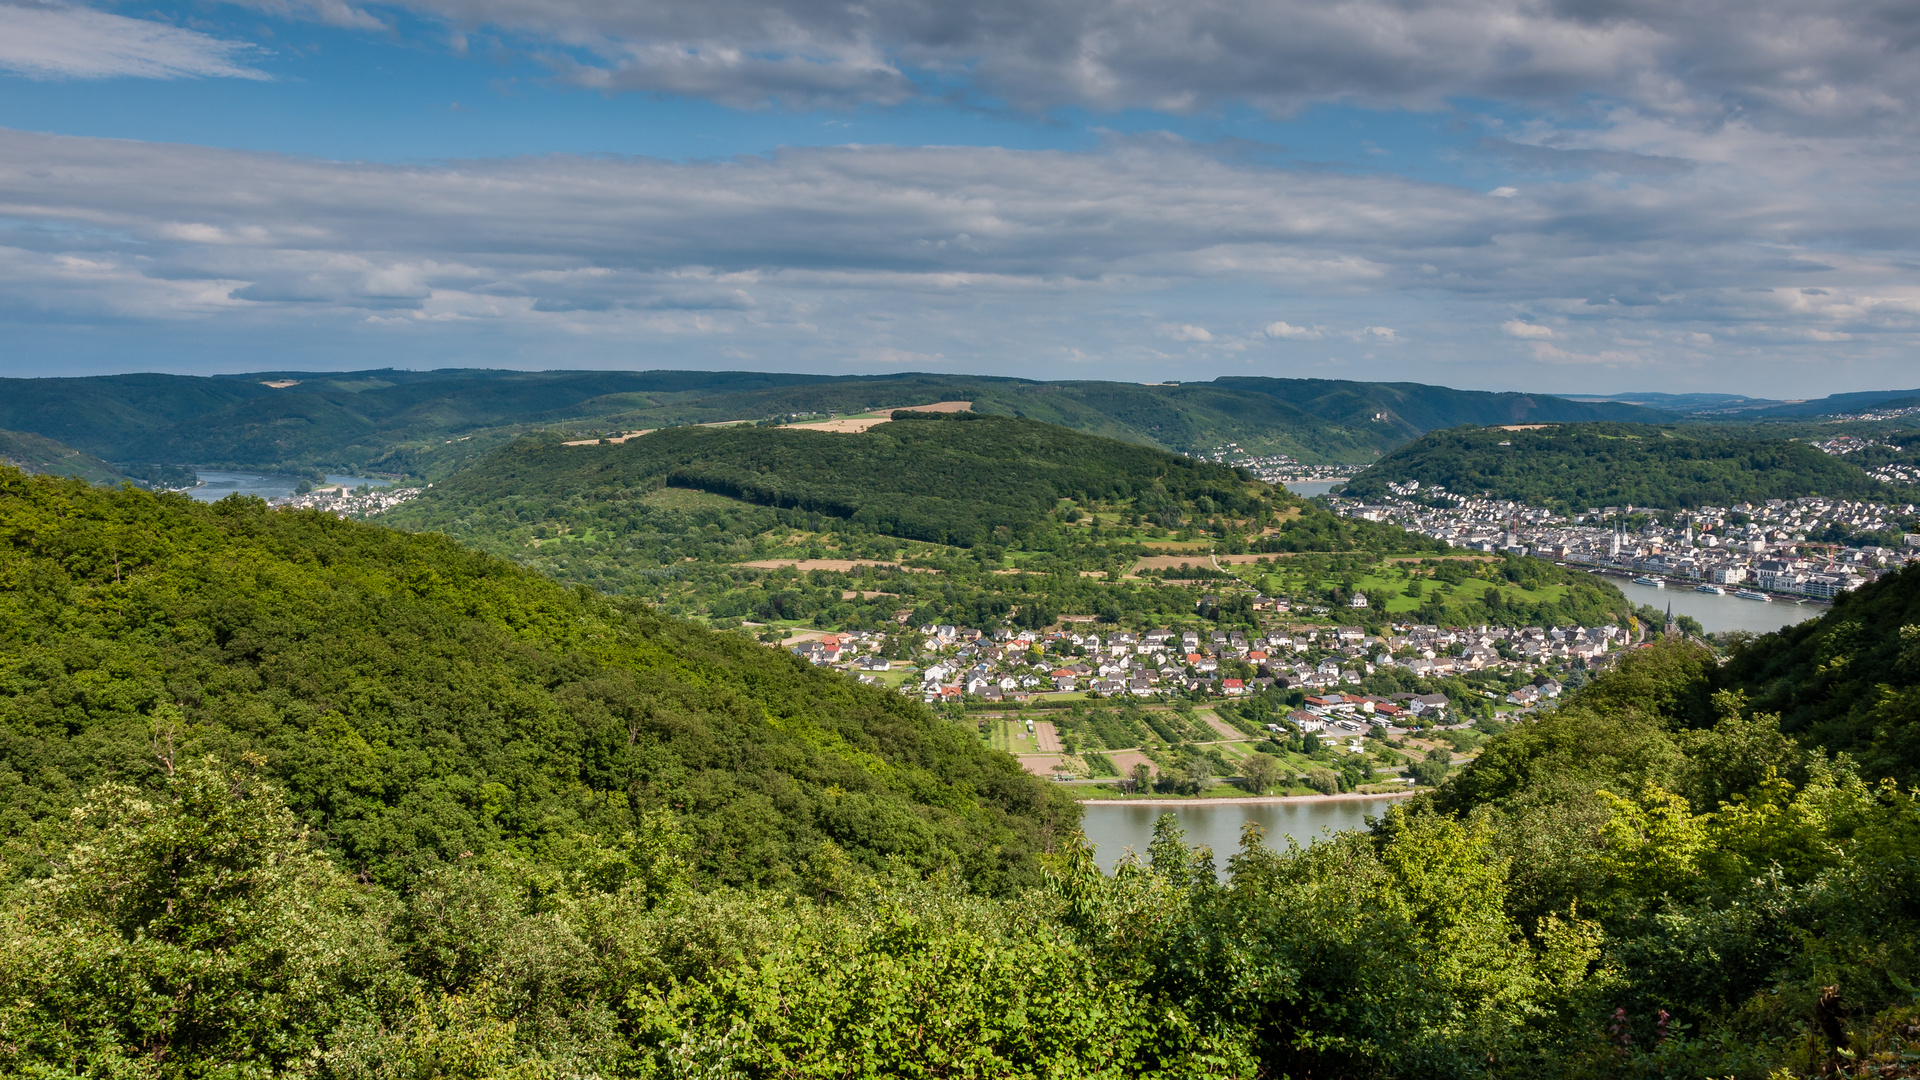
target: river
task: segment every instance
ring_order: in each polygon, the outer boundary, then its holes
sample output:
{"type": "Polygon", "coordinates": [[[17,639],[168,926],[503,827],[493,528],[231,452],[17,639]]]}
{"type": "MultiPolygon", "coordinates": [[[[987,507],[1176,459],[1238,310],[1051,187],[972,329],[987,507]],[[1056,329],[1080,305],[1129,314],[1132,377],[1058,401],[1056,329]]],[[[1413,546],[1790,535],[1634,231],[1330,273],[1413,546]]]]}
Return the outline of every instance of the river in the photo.
{"type": "Polygon", "coordinates": [[[1283,486],[1292,493],[1303,497],[1310,498],[1326,494],[1334,487],[1347,482],[1343,480],[1286,482],[1283,486]]]}
{"type": "Polygon", "coordinates": [[[1829,609],[1824,604],[1795,604],[1791,599],[1775,598],[1771,603],[1741,599],[1732,595],[1733,587],[1723,596],[1695,592],[1692,585],[1675,583],[1664,589],[1636,584],[1626,579],[1608,575],[1605,579],[1622,590],[1634,604],[1652,606],[1664,612],[1670,602],[1675,614],[1694,617],[1708,633],[1740,630],[1764,634],[1816,617],[1829,609]]]}
{"type": "MultiPolygon", "coordinates": [[[[197,501],[213,502],[232,494],[254,495],[264,499],[284,498],[292,495],[302,481],[302,477],[279,474],[196,469],[200,484],[186,493],[197,501]]],[[[392,481],[344,475],[326,475],[327,484],[344,484],[351,488],[366,485],[377,487],[388,486],[392,481]]]]}
{"type": "Polygon", "coordinates": [[[1227,859],[1238,850],[1242,825],[1251,819],[1264,827],[1268,846],[1284,849],[1289,836],[1304,845],[1333,831],[1367,828],[1366,817],[1383,815],[1391,801],[1387,798],[1314,801],[1161,805],[1139,804],[1101,804],[1084,806],[1083,831],[1095,848],[1095,860],[1103,870],[1111,872],[1129,847],[1144,860],[1156,820],[1164,813],[1173,813],[1185,831],[1188,846],[1207,844],[1214,850],[1216,868],[1224,874],[1227,859]]]}

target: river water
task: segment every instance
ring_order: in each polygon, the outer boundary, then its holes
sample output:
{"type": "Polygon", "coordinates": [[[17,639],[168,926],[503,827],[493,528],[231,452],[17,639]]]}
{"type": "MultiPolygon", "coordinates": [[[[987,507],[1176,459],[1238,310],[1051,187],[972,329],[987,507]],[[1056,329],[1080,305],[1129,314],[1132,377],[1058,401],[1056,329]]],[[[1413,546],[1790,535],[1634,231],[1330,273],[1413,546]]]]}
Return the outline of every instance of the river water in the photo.
{"type": "MultiPolygon", "coordinates": [[[[197,470],[200,484],[186,493],[197,501],[213,502],[232,494],[254,495],[264,499],[284,498],[293,495],[303,478],[291,475],[237,471],[207,470],[197,470]]],[[[392,481],[370,478],[330,474],[325,477],[328,484],[345,484],[350,488],[365,485],[376,487],[388,486],[392,481]]]]}
{"type": "Polygon", "coordinates": [[[1326,494],[1334,487],[1347,482],[1344,480],[1332,481],[1310,481],[1288,482],[1283,485],[1286,489],[1295,494],[1303,497],[1310,498],[1326,494]]]}
{"type": "Polygon", "coordinates": [[[1250,819],[1264,827],[1266,845],[1283,850],[1289,837],[1304,845],[1335,831],[1367,828],[1367,816],[1381,817],[1393,800],[1379,798],[1271,803],[1151,805],[1143,804],[1085,805],[1082,829],[1095,848],[1095,860],[1103,870],[1111,872],[1130,847],[1144,862],[1155,824],[1161,813],[1173,813],[1185,832],[1188,846],[1206,844],[1214,850],[1216,868],[1224,874],[1227,859],[1239,849],[1241,827],[1250,819]]]}
{"type": "Polygon", "coordinates": [[[1796,603],[1777,597],[1770,603],[1742,599],[1732,595],[1732,586],[1725,595],[1718,596],[1694,592],[1692,585],[1675,584],[1665,589],[1635,584],[1627,579],[1606,576],[1605,580],[1621,589],[1632,603],[1649,605],[1664,612],[1670,602],[1675,615],[1685,614],[1699,621],[1707,632],[1743,630],[1759,634],[1768,633],[1818,616],[1829,609],[1824,605],[1796,603]]]}

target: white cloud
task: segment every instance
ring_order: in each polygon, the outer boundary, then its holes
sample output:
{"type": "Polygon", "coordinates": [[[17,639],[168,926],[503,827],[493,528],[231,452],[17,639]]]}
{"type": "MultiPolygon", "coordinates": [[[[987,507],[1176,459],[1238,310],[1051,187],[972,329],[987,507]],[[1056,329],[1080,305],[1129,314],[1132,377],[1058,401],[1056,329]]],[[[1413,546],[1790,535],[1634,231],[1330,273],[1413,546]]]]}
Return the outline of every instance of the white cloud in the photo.
{"type": "Polygon", "coordinates": [[[1512,198],[1518,194],[1518,189],[1511,186],[1501,186],[1488,191],[1488,195],[1503,198],[1512,198]]]}
{"type": "Polygon", "coordinates": [[[97,79],[119,77],[162,79],[197,77],[268,79],[269,75],[240,61],[258,51],[249,43],[230,41],[156,22],[120,16],[74,5],[0,3],[0,69],[38,79],[97,79]]]}
{"type": "Polygon", "coordinates": [[[1264,332],[1269,338],[1299,340],[1320,340],[1323,336],[1322,331],[1317,328],[1295,326],[1283,321],[1276,321],[1264,327],[1264,332]]]}
{"type": "Polygon", "coordinates": [[[1781,187],[1707,169],[1656,187],[1599,180],[1537,187],[1527,200],[1490,200],[1478,191],[1396,177],[1293,171],[1224,158],[1172,139],[1117,140],[1094,152],[878,147],[807,148],[715,163],[559,156],[394,166],[0,130],[0,318],[13,345],[22,324],[243,327],[318,346],[345,325],[364,335],[407,334],[422,326],[488,328],[452,360],[551,354],[552,343],[727,340],[727,348],[838,364],[877,354],[993,357],[1004,373],[1045,375],[1070,346],[1111,365],[1148,357],[1153,338],[1208,344],[1195,365],[1242,340],[1206,329],[1282,303],[1349,330],[1275,320],[1260,331],[1271,341],[1323,341],[1332,361],[1390,342],[1419,341],[1420,348],[1380,349],[1378,365],[1438,380],[1438,358],[1492,364],[1484,344],[1494,328],[1531,342],[1547,364],[1689,362],[1747,377],[1762,364],[1823,363],[1797,378],[1823,380],[1840,354],[1852,373],[1901,369],[1920,330],[1920,275],[1908,254],[1918,239],[1859,186],[1781,187]],[[1568,334],[1578,341],[1632,339],[1590,356],[1548,344],[1568,334]],[[1144,335],[1116,311],[1182,312],[1144,335]]]}
{"type": "MultiPolygon", "coordinates": [[[[1906,129],[1913,125],[1920,67],[1911,62],[1910,5],[1901,0],[1843,0],[1819,6],[1788,0],[1681,0],[1660,4],[1599,0],[1578,4],[1543,4],[1530,0],[1340,0],[1191,0],[1178,4],[1142,4],[1116,0],[985,0],[964,4],[930,4],[925,0],[709,0],[700,4],[632,3],[625,0],[400,0],[395,5],[444,20],[455,29],[494,27],[526,38],[528,50],[553,57],[569,78],[610,88],[841,103],[898,101],[918,72],[919,91],[937,95],[957,86],[1031,110],[1073,104],[1103,110],[1134,108],[1189,112],[1241,101],[1279,114],[1331,99],[1425,108],[1464,98],[1590,108],[1597,102],[1619,102],[1708,131],[1734,119],[1763,128],[1828,133],[1842,129],[1906,129]]],[[[300,12],[338,22],[369,18],[342,0],[238,0],[259,10],[300,12]]]]}
{"type": "Polygon", "coordinates": [[[1157,329],[1160,336],[1174,341],[1204,343],[1213,341],[1213,334],[1204,327],[1190,324],[1164,324],[1157,329]]]}

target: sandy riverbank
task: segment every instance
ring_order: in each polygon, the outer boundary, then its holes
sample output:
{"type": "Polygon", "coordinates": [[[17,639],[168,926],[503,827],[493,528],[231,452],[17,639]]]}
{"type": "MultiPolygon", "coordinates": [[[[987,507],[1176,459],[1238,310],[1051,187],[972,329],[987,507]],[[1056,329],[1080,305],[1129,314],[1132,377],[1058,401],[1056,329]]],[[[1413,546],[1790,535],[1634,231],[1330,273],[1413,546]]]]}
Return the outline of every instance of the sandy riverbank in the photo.
{"type": "Polygon", "coordinates": [[[1199,806],[1270,804],[1292,804],[1406,798],[1418,792],[1410,791],[1374,794],[1354,793],[1279,796],[1203,798],[1079,799],[1080,805],[1199,806]]]}

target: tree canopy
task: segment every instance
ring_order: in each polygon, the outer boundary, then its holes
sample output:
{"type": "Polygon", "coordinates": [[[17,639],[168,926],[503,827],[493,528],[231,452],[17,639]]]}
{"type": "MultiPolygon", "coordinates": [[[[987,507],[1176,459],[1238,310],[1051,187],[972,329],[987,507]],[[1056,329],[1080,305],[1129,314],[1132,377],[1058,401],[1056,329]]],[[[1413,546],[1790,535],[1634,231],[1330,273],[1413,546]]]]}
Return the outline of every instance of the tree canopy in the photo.
{"type": "Polygon", "coordinates": [[[787,882],[828,846],[872,867],[894,859],[927,871],[946,866],[975,887],[995,892],[1038,880],[1034,857],[1072,829],[1074,805],[916,703],[807,666],[793,657],[552,581],[432,535],[412,535],[231,497],[214,505],[2,471],[0,486],[0,837],[30,862],[89,788],[106,780],[154,789],[178,760],[201,754],[258,754],[297,814],[354,873],[397,884],[430,867],[493,850],[560,851],[580,842],[617,843],[658,808],[680,814],[702,876],[740,884],[787,882]]]}

